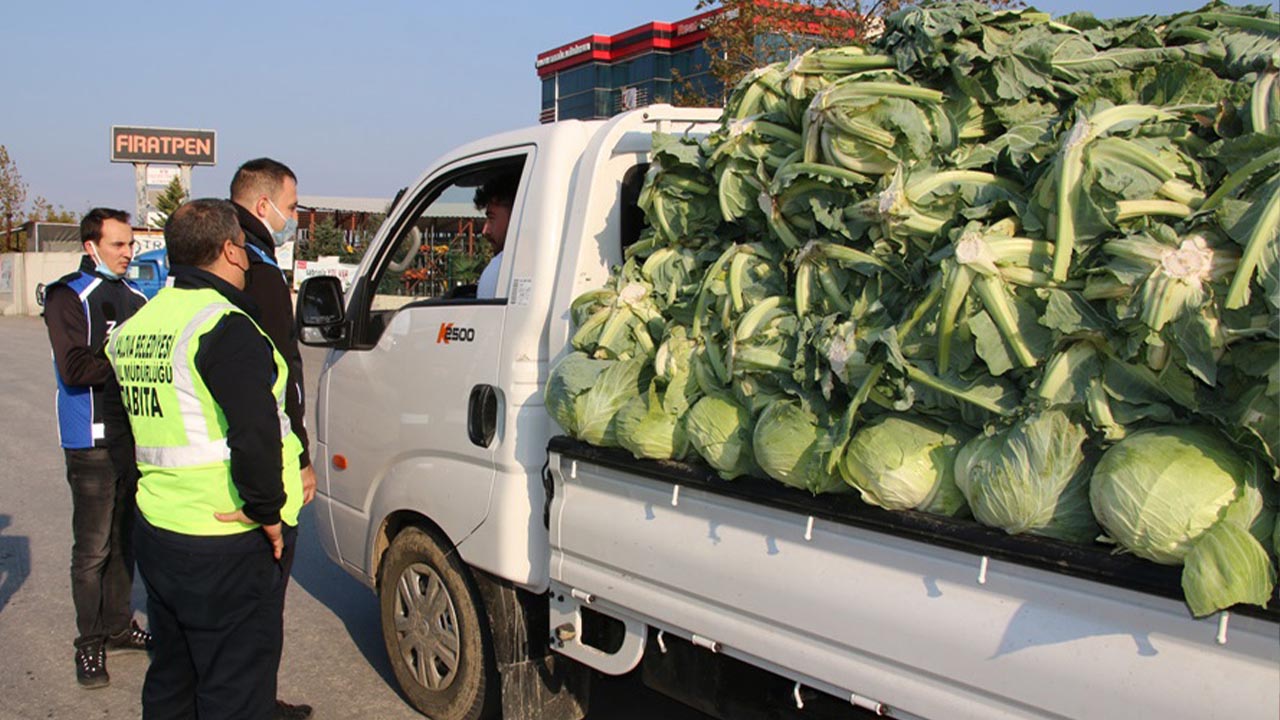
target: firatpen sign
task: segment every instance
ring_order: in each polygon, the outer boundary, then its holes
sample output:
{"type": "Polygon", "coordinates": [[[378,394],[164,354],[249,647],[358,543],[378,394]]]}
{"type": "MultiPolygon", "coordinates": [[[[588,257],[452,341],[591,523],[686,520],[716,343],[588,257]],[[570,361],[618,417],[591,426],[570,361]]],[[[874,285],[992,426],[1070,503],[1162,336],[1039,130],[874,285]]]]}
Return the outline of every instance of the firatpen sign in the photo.
{"type": "Polygon", "coordinates": [[[210,130],[172,129],[145,127],[111,126],[111,161],[133,163],[159,163],[183,165],[206,165],[211,166],[216,164],[216,133],[210,130]]]}

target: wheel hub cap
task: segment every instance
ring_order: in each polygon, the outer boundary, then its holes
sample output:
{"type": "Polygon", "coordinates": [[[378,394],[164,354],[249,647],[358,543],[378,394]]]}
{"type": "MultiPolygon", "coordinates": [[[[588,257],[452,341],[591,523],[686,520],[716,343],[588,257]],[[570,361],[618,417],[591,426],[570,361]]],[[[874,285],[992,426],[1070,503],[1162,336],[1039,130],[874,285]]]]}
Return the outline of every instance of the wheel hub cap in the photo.
{"type": "Polygon", "coordinates": [[[448,688],[456,677],[459,661],[460,640],[454,603],[447,589],[434,569],[424,564],[418,563],[406,568],[397,581],[395,608],[395,627],[400,656],[418,683],[428,690],[439,691],[448,688]]]}

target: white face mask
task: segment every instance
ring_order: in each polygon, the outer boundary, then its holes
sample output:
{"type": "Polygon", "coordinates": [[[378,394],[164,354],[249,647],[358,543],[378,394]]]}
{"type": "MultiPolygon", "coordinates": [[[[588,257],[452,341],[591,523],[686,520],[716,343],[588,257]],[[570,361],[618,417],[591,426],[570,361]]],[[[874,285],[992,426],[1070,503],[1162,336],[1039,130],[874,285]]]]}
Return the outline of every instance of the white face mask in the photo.
{"type": "Polygon", "coordinates": [[[90,251],[96,264],[95,271],[100,274],[111,279],[120,279],[120,274],[115,272],[105,263],[101,259],[96,250],[95,244],[91,242],[89,246],[90,251]]]}
{"type": "MultiPolygon", "coordinates": [[[[273,241],[276,247],[280,247],[293,238],[297,228],[297,220],[293,218],[285,216],[274,204],[269,198],[268,202],[273,211],[284,221],[285,225],[281,230],[272,230],[273,241]]],[[[270,225],[268,222],[268,227],[270,230],[270,225]]]]}

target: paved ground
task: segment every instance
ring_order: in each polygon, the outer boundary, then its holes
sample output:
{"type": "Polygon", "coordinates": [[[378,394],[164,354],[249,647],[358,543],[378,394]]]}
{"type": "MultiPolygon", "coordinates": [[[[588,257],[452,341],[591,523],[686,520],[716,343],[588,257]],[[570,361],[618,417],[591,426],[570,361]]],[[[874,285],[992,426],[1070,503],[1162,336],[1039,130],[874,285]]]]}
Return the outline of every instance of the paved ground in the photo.
{"type": "MultiPolygon", "coordinates": [[[[140,690],[148,659],[142,654],[109,658],[110,687],[86,692],[76,686],[73,664],[74,613],[69,591],[70,501],[61,451],[57,445],[53,407],[54,385],[44,327],[39,318],[0,317],[0,720],[138,718],[140,690]]],[[[279,681],[281,698],[314,704],[317,719],[373,718],[391,720],[421,717],[399,697],[381,641],[375,595],[328,561],[316,540],[304,510],[301,541],[286,609],[285,650],[279,681]]],[[[612,681],[599,687],[590,720],[637,720],[644,718],[691,720],[704,717],[632,683],[612,681]]],[[[135,607],[145,608],[145,596],[139,582],[134,591],[135,607]]],[[[306,350],[309,368],[319,366],[320,355],[306,350]]],[[[145,625],[145,612],[137,615],[145,625]]],[[[314,386],[315,370],[308,380],[314,386]]]]}

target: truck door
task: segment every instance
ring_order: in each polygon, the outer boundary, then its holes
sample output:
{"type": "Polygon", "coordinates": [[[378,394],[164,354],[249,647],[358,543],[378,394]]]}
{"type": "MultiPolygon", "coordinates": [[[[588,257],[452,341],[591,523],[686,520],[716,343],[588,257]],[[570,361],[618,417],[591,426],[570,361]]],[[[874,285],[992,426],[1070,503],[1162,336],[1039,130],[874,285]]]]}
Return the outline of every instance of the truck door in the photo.
{"type": "MultiPolygon", "coordinates": [[[[531,161],[529,149],[498,153],[436,173],[398,203],[390,226],[368,252],[349,302],[350,348],[330,355],[325,408],[320,408],[322,450],[337,547],[344,563],[366,571],[379,523],[391,513],[409,510],[434,521],[454,543],[461,543],[485,518],[494,477],[494,438],[500,418],[499,364],[510,279],[510,253],[490,265],[495,251],[481,235],[487,218],[476,202],[500,185],[516,192],[531,161]],[[476,298],[476,284],[483,276],[493,296],[476,298]]],[[[522,197],[512,200],[509,243],[514,244],[522,197]]]]}

